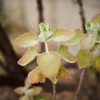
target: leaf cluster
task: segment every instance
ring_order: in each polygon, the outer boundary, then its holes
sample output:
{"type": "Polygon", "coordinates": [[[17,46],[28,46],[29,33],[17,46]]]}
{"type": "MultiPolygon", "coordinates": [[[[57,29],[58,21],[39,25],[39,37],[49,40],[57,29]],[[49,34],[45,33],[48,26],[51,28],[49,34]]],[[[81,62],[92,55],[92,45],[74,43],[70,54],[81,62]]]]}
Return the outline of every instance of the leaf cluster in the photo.
{"type": "Polygon", "coordinates": [[[86,28],[89,32],[88,34],[84,34],[80,29],[72,30],[66,29],[60,28],[62,29],[55,29],[52,33],[50,30],[49,26],[42,23],[39,24],[39,29],[40,27],[39,34],[38,36],[35,32],[33,32],[25,33],[16,39],[16,44],[22,47],[27,47],[30,49],[19,59],[18,64],[25,66],[31,62],[37,57],[37,62],[38,66],[30,72],[29,71],[28,77],[28,81],[33,84],[36,83],[44,83],[46,79],[47,78],[51,80],[52,82],[56,84],[58,80],[64,79],[71,78],[70,74],[69,73],[61,64],[61,59],[65,60],[66,62],[73,63],[77,62],[79,67],[80,68],[84,68],[89,67],[89,66],[92,61],[92,65],[91,66],[97,70],[100,71],[100,55],[97,56],[95,60],[94,57],[95,59],[94,51],[99,47],[100,43],[100,29],[99,31],[100,23],[100,13],[99,13],[92,18],[90,22],[88,21],[85,26],[86,28]],[[59,42],[60,44],[57,50],[58,51],[51,51],[49,52],[47,44],[47,42],[49,39],[53,39],[55,42],[59,42]],[[39,42],[43,42],[45,43],[46,51],[41,54],[36,51],[35,45],[39,43],[39,42]],[[75,56],[74,56],[70,53],[68,48],[71,44],[71,46],[76,45],[80,45],[80,49],[77,55],[75,56]],[[95,32],[96,34],[96,35],[94,34],[95,32]]]}

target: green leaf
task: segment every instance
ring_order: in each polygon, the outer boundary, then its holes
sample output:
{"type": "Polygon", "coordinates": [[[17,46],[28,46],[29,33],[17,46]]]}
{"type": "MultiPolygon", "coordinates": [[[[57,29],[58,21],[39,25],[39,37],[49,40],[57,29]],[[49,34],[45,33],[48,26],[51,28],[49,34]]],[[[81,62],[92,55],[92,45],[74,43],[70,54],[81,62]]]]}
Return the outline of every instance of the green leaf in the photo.
{"type": "Polygon", "coordinates": [[[100,71],[100,56],[97,56],[94,63],[93,67],[96,68],[97,71],[100,71]]]}
{"type": "Polygon", "coordinates": [[[74,56],[70,53],[69,54],[68,47],[63,45],[62,45],[61,44],[58,48],[57,52],[63,60],[64,60],[71,63],[75,63],[78,59],[78,58],[74,56]]]}
{"type": "Polygon", "coordinates": [[[78,53],[77,57],[79,58],[77,62],[79,67],[79,68],[83,68],[87,67],[90,62],[91,61],[92,61],[94,57],[92,52],[82,50],[81,49],[78,53]]]}
{"type": "Polygon", "coordinates": [[[57,76],[57,81],[64,79],[66,79],[71,78],[71,77],[68,71],[62,66],[61,66],[59,70],[59,72],[57,76]]]}
{"type": "Polygon", "coordinates": [[[76,34],[72,39],[66,42],[65,43],[65,44],[70,45],[75,45],[79,43],[81,34],[82,34],[82,31],[79,29],[77,29],[75,30],[76,34]]]}
{"type": "Polygon", "coordinates": [[[21,96],[19,100],[29,100],[31,99],[27,96],[21,96]]]}
{"type": "Polygon", "coordinates": [[[38,42],[37,35],[33,32],[28,32],[30,33],[25,33],[17,38],[15,41],[18,46],[23,47],[30,47],[36,45],[38,42]]]}
{"type": "Polygon", "coordinates": [[[34,100],[50,100],[51,95],[46,93],[45,94],[37,95],[34,96],[34,100]]]}
{"type": "Polygon", "coordinates": [[[25,95],[30,97],[31,95],[31,98],[34,94],[34,91],[31,87],[30,89],[28,89],[25,91],[25,95]]]}
{"type": "Polygon", "coordinates": [[[86,31],[87,30],[89,30],[91,25],[91,22],[87,21],[85,24],[86,31]]]}
{"type": "Polygon", "coordinates": [[[100,25],[92,23],[88,21],[87,21],[85,25],[86,30],[93,31],[97,31],[97,30],[99,26],[100,25]]]}
{"type": "Polygon", "coordinates": [[[88,65],[88,67],[91,73],[92,72],[96,72],[96,68],[93,67],[94,60],[89,62],[91,63],[88,65]]]}
{"type": "Polygon", "coordinates": [[[99,45],[99,43],[95,43],[95,44],[90,50],[91,52],[92,50],[92,52],[96,50],[96,49],[99,45]]]}
{"type": "Polygon", "coordinates": [[[70,40],[77,34],[75,32],[67,29],[55,29],[52,36],[55,41],[58,42],[65,42],[70,40]]]}
{"type": "Polygon", "coordinates": [[[91,35],[89,36],[86,34],[82,34],[84,35],[81,35],[80,41],[81,49],[86,50],[90,50],[94,45],[97,39],[96,38],[96,37],[91,35]]]}
{"type": "Polygon", "coordinates": [[[97,39],[100,40],[100,30],[98,30],[97,35],[97,39]]]}
{"type": "Polygon", "coordinates": [[[43,83],[45,82],[45,78],[41,71],[40,67],[37,67],[34,69],[30,72],[29,71],[28,78],[29,83],[35,84],[33,83],[40,83],[38,82],[43,83]]]}
{"type": "Polygon", "coordinates": [[[41,87],[34,87],[32,88],[34,91],[34,95],[37,95],[41,93],[42,89],[41,87]]]}
{"type": "Polygon", "coordinates": [[[94,16],[93,17],[91,20],[91,22],[95,24],[99,24],[100,26],[100,13],[99,13],[94,16]]]}
{"type": "Polygon", "coordinates": [[[14,91],[16,91],[14,92],[20,95],[24,94],[26,90],[24,87],[18,87],[17,89],[16,87],[14,91]]]}
{"type": "Polygon", "coordinates": [[[30,47],[32,48],[28,48],[30,49],[19,59],[18,64],[22,66],[25,66],[34,60],[38,55],[38,54],[35,48],[34,47],[30,47]]]}
{"type": "Polygon", "coordinates": [[[49,40],[47,39],[51,38],[52,33],[51,35],[49,26],[44,24],[45,23],[41,23],[39,24],[40,32],[39,39],[40,41],[49,40]]]}
{"type": "Polygon", "coordinates": [[[55,52],[51,51],[53,52],[46,53],[42,53],[39,57],[38,55],[37,62],[41,69],[45,77],[49,78],[49,79],[54,77],[54,75],[55,77],[57,73],[58,73],[60,65],[60,59],[59,55],[55,52]]]}

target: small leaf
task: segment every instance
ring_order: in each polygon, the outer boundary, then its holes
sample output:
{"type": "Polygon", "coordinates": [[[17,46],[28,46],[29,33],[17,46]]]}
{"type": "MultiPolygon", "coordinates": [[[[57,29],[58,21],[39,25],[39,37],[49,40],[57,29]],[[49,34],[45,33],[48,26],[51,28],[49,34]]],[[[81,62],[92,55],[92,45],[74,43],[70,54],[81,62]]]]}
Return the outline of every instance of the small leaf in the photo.
{"type": "Polygon", "coordinates": [[[91,25],[91,22],[87,21],[85,24],[86,31],[87,30],[89,30],[91,25]]]}
{"type": "Polygon", "coordinates": [[[81,34],[80,42],[81,48],[84,50],[90,50],[94,45],[97,39],[95,38],[97,37],[90,35],[89,37],[87,34],[83,34],[82,36],[81,34]]]}
{"type": "Polygon", "coordinates": [[[27,96],[23,96],[18,99],[20,100],[29,100],[31,99],[27,96]]]}
{"type": "Polygon", "coordinates": [[[61,66],[59,70],[59,72],[57,76],[57,80],[59,81],[59,80],[71,78],[71,77],[68,71],[62,66],[61,66]]]}
{"type": "Polygon", "coordinates": [[[95,24],[99,24],[100,26],[100,13],[96,14],[91,20],[91,22],[95,24]]]}
{"type": "Polygon", "coordinates": [[[39,25],[40,31],[39,40],[41,41],[46,40],[50,38],[52,34],[51,35],[49,26],[44,24],[45,23],[40,23],[39,25]]]}
{"type": "Polygon", "coordinates": [[[26,89],[23,87],[19,87],[14,90],[15,92],[16,93],[20,95],[24,94],[24,93],[26,89]]]}
{"type": "Polygon", "coordinates": [[[100,56],[97,56],[93,65],[94,69],[95,67],[97,71],[100,71],[100,56]]]}
{"type": "Polygon", "coordinates": [[[57,42],[65,42],[70,40],[77,34],[75,32],[67,29],[55,29],[52,36],[53,36],[53,39],[57,42]]]}
{"type": "Polygon", "coordinates": [[[39,57],[38,55],[37,62],[41,69],[45,77],[50,78],[54,78],[52,77],[56,76],[57,72],[58,73],[60,65],[60,59],[59,55],[55,52],[51,52],[47,53],[42,53],[39,57]]]}
{"type": "Polygon", "coordinates": [[[70,45],[75,45],[79,43],[81,34],[82,34],[82,31],[79,29],[77,29],[75,30],[76,34],[72,39],[66,42],[65,43],[65,44],[70,45]]]}
{"type": "Polygon", "coordinates": [[[87,67],[90,62],[91,61],[92,61],[94,57],[92,52],[82,50],[81,49],[78,53],[77,57],[79,58],[77,62],[79,67],[79,68],[83,68],[87,67]]]}
{"type": "Polygon", "coordinates": [[[34,95],[39,95],[41,93],[42,89],[41,87],[34,87],[32,88],[34,91],[34,95]]]}
{"type": "Polygon", "coordinates": [[[50,94],[44,93],[46,94],[36,95],[34,96],[34,100],[50,100],[51,96],[50,94]]]}
{"type": "Polygon", "coordinates": [[[25,93],[26,96],[33,96],[34,94],[34,90],[30,88],[31,89],[28,89],[25,93]]]}
{"type": "Polygon", "coordinates": [[[97,31],[97,30],[99,26],[97,23],[97,25],[88,21],[87,21],[85,25],[86,30],[93,31],[97,31]]]}
{"type": "Polygon", "coordinates": [[[57,52],[63,60],[64,60],[71,63],[75,63],[78,59],[78,58],[74,56],[70,53],[68,51],[68,47],[63,45],[60,45],[57,51],[57,52]]]}
{"type": "Polygon", "coordinates": [[[89,50],[93,52],[94,52],[99,45],[99,43],[95,43],[95,45],[89,50]]]}
{"type": "Polygon", "coordinates": [[[18,46],[23,47],[29,47],[33,46],[38,43],[37,36],[34,32],[28,32],[30,33],[25,33],[17,38],[16,41],[15,41],[18,46]]]}
{"type": "Polygon", "coordinates": [[[92,72],[96,72],[96,68],[93,67],[94,60],[94,58],[92,62],[91,60],[88,66],[88,67],[91,73],[92,72]]]}
{"type": "Polygon", "coordinates": [[[38,54],[35,48],[34,47],[30,47],[32,48],[28,48],[30,49],[19,59],[18,64],[22,66],[25,66],[31,62],[36,58],[38,54]]]}
{"type": "Polygon", "coordinates": [[[97,39],[100,40],[100,30],[98,30],[97,35],[97,39]]]}
{"type": "Polygon", "coordinates": [[[34,83],[32,84],[36,83],[40,83],[38,82],[43,83],[45,82],[45,78],[44,75],[42,75],[40,67],[37,67],[34,69],[30,72],[29,71],[28,78],[29,83],[34,83]]]}

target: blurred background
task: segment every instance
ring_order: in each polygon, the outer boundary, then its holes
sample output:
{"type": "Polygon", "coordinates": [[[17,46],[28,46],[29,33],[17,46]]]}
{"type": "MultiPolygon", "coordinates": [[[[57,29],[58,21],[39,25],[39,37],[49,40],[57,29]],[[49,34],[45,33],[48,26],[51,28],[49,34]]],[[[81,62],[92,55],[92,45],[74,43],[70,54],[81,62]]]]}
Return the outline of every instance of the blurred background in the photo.
{"type": "MultiPolygon", "coordinates": [[[[32,31],[36,32],[38,35],[38,24],[41,22],[48,23],[51,29],[52,32],[56,28],[67,28],[71,30],[75,30],[75,29],[79,28],[85,32],[84,25],[86,20],[90,20],[92,16],[93,16],[97,13],[100,13],[100,0],[0,0],[0,100],[18,100],[19,96],[14,91],[15,88],[19,86],[23,86],[24,84],[24,79],[26,78],[29,71],[30,71],[37,66],[36,61],[24,67],[19,66],[17,63],[18,59],[28,50],[24,48],[21,48],[15,45],[15,39],[20,35],[27,32],[32,31]]],[[[78,84],[81,72],[78,68],[76,63],[74,64],[67,63],[63,61],[62,60],[62,65],[71,73],[72,79],[70,80],[63,80],[58,82],[56,86],[57,86],[57,100],[73,100],[78,84]]],[[[85,73],[84,78],[79,96],[79,100],[100,100],[100,72],[93,72],[95,73],[90,72],[87,67],[87,69],[85,73]]],[[[39,86],[43,87],[43,92],[50,93],[48,94],[52,93],[52,83],[48,80],[47,79],[45,84],[35,84],[35,86],[39,86]]],[[[58,44],[53,41],[49,41],[49,49],[56,52],[58,44]]],[[[74,46],[69,46],[69,51],[74,55],[76,55],[79,49],[78,45],[74,46]]],[[[38,52],[43,52],[43,45],[39,44],[37,47],[38,52]]]]}

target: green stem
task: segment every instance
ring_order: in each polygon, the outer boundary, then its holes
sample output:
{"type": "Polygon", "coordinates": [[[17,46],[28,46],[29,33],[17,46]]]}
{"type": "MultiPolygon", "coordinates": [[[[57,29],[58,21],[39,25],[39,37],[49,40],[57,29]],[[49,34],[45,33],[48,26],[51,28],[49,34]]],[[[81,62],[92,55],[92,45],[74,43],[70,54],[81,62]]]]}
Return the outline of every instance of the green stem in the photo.
{"type": "Polygon", "coordinates": [[[48,54],[49,52],[48,45],[46,39],[45,41],[45,49],[48,54]]]}

